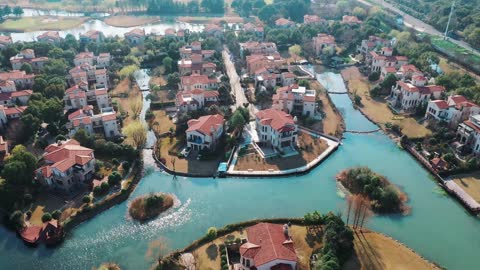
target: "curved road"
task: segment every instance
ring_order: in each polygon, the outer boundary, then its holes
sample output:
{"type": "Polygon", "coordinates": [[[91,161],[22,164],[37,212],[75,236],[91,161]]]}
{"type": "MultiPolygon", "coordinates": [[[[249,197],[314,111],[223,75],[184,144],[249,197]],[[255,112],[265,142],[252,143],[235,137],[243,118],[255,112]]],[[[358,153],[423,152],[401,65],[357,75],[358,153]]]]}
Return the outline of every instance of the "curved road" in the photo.
{"type": "MultiPolygon", "coordinates": [[[[356,0],[359,2],[366,5],[371,6],[374,4],[378,5],[402,16],[404,21],[405,26],[412,28],[420,32],[423,32],[432,35],[439,36],[443,36],[443,33],[439,31],[432,26],[402,11],[393,5],[383,0],[356,0]]],[[[479,51],[473,48],[467,43],[463,41],[449,38],[450,41],[478,55],[480,55],[479,51]]]]}

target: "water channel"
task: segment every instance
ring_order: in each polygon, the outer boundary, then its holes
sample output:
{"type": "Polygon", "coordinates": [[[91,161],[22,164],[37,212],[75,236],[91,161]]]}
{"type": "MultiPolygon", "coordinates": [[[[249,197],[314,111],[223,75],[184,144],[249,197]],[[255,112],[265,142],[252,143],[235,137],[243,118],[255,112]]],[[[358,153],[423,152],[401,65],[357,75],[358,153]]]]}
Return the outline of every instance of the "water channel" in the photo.
{"type": "MultiPolygon", "coordinates": [[[[89,269],[107,261],[118,262],[123,269],[148,269],[153,262],[159,250],[165,251],[183,247],[203,235],[210,226],[220,227],[230,223],[256,218],[301,216],[308,211],[342,211],[345,201],[339,194],[334,177],[340,170],[353,166],[368,166],[389,178],[406,192],[410,198],[411,214],[405,217],[397,216],[375,217],[369,222],[368,227],[387,234],[401,241],[427,258],[449,269],[477,269],[480,246],[480,222],[469,214],[455,201],[442,193],[426,171],[413,159],[384,134],[377,133],[365,135],[346,134],[343,146],[319,166],[307,175],[296,177],[268,179],[206,179],[178,178],[174,180],[168,175],[157,170],[145,177],[140,183],[129,200],[146,193],[161,191],[175,194],[181,200],[181,206],[160,218],[142,225],[127,218],[127,201],[114,207],[75,228],[60,247],[53,249],[43,247],[33,248],[26,247],[14,234],[0,227],[0,264],[2,269],[89,269]]],[[[354,109],[348,95],[332,95],[332,99],[344,116],[348,129],[370,130],[376,127],[354,109]]],[[[339,74],[327,73],[317,78],[332,91],[344,91],[344,84],[339,74]]]]}

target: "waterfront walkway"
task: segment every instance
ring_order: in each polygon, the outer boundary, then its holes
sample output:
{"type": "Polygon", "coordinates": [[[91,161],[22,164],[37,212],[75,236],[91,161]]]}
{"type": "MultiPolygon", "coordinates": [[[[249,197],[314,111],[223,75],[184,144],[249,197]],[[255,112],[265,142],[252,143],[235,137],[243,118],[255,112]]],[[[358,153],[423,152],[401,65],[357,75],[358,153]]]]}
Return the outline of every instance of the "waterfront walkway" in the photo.
{"type": "Polygon", "coordinates": [[[472,210],[476,212],[480,211],[480,204],[474,199],[462,188],[456,183],[452,180],[448,180],[444,182],[447,188],[452,192],[465,204],[472,210]]]}

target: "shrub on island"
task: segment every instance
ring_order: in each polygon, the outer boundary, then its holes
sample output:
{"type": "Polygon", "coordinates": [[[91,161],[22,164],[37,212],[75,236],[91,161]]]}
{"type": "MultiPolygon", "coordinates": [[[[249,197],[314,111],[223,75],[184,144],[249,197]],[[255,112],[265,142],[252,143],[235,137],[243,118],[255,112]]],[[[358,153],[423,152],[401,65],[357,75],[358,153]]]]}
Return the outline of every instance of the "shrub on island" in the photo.
{"type": "Polygon", "coordinates": [[[133,219],[141,221],[145,221],[153,218],[157,216],[161,213],[167,210],[173,206],[173,198],[170,194],[157,193],[153,193],[148,195],[136,198],[132,202],[129,207],[129,213],[133,219]]]}
{"type": "Polygon", "coordinates": [[[371,207],[374,212],[381,213],[404,213],[408,211],[408,207],[404,204],[407,200],[407,196],[401,191],[385,177],[374,172],[370,169],[366,167],[361,167],[357,168],[353,168],[342,171],[337,177],[337,180],[347,189],[353,194],[359,194],[364,196],[370,200],[371,207]]]}

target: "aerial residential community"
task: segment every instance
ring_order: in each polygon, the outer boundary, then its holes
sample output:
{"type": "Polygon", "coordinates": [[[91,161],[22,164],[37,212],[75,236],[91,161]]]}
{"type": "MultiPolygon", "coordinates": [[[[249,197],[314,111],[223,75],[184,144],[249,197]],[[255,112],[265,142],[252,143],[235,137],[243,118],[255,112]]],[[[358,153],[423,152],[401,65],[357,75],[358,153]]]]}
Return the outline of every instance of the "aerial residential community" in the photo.
{"type": "Polygon", "coordinates": [[[227,0],[76,1],[0,0],[0,232],[1,269],[172,269],[205,270],[476,269],[480,238],[480,64],[480,1],[433,1],[227,0]]]}

